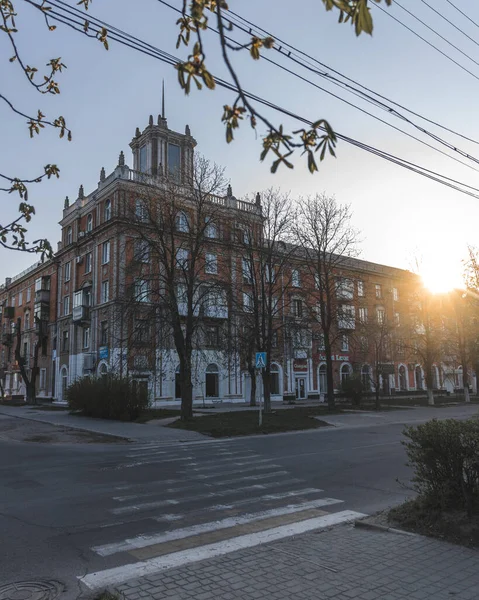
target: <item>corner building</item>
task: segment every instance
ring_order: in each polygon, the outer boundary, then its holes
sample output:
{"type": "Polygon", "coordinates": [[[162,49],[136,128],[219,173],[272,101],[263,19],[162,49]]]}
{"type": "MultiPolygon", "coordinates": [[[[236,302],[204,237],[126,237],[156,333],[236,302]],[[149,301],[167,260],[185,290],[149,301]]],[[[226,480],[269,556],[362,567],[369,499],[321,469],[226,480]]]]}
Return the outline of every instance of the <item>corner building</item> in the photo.
{"type": "MultiPolygon", "coordinates": [[[[82,185],[73,203],[66,197],[61,222],[61,239],[53,259],[34,265],[26,271],[6,280],[0,288],[1,323],[0,374],[6,398],[23,398],[25,387],[15,355],[17,318],[21,318],[21,353],[27,373],[32,365],[32,349],[37,342],[41,345],[38,362],[37,396],[64,402],[66,387],[79,377],[115,372],[131,376],[148,394],[150,401],[159,405],[179,403],[178,359],[171,339],[159,334],[156,323],[147,324],[148,338],[131,337],[131,317],[125,317],[124,304],[130,287],[141,285],[130,276],[134,253],[131,242],[132,234],[125,225],[129,209],[133,210],[142,189],[155,190],[160,197],[165,185],[172,180],[187,194],[192,189],[195,141],[187,125],[183,134],[169,129],[165,118],[159,116],[155,124],[152,116],[143,132],[138,129],[130,145],[133,157],[133,168],[128,167],[122,151],[115,169],[108,176],[102,167],[97,188],[86,194],[82,185]]],[[[335,389],[354,372],[360,372],[366,387],[370,386],[371,362],[354,350],[352,339],[357,322],[367,314],[374,319],[380,312],[396,323],[395,348],[384,360],[390,365],[381,382],[383,394],[425,390],[424,373],[405,349],[411,309],[409,300],[420,282],[410,272],[357,259],[349,259],[338,276],[338,301],[350,317],[344,324],[333,354],[335,389]]],[[[207,335],[203,346],[194,352],[194,403],[249,400],[250,378],[234,346],[234,331],[237,324],[237,309],[226,298],[197,317],[207,319],[207,335]],[[216,341],[220,333],[229,336],[228,349],[216,341]]],[[[277,344],[271,358],[272,398],[319,399],[326,391],[325,355],[317,322],[306,325],[301,321],[305,335],[295,335],[277,344]]],[[[218,259],[215,275],[204,274],[205,279],[219,277],[237,290],[238,298],[248,292],[248,283],[241,277],[242,251],[232,241],[236,223],[251,220],[257,228],[261,223],[261,200],[251,203],[235,199],[230,187],[225,197],[210,197],[221,210],[221,227],[211,235],[212,253],[216,252],[218,259]]],[[[298,272],[298,278],[293,277],[291,293],[297,299],[284,317],[302,317],[288,312],[299,311],[307,315],[309,291],[315,286],[299,263],[290,267],[298,272]]],[[[132,319],[141,322],[143,309],[140,302],[132,319]]],[[[443,386],[439,375],[436,387],[443,386]]]]}

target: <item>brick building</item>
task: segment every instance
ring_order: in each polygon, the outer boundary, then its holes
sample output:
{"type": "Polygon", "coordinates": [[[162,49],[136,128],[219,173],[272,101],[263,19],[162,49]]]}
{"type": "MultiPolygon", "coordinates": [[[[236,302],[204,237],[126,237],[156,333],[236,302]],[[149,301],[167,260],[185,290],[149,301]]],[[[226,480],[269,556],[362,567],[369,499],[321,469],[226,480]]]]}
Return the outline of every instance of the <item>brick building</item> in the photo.
{"type": "MultiPolygon", "coordinates": [[[[20,343],[25,368],[30,369],[34,345],[39,344],[37,396],[63,401],[66,387],[75,379],[90,374],[100,375],[112,371],[131,375],[148,392],[150,400],[160,403],[179,403],[178,360],[170,334],[161,333],[162,323],[148,308],[161,305],[162,288],[154,285],[154,275],[162,269],[149,257],[137,257],[147,228],[138,228],[145,202],[154,193],[161,195],[173,181],[186,207],[175,216],[177,236],[176,262],[183,251],[180,242],[194,213],[187,198],[192,188],[195,141],[187,125],[184,135],[170,130],[161,115],[155,124],[152,117],[143,132],[138,129],[130,145],[133,155],[133,169],[127,165],[122,151],[116,168],[107,176],[102,167],[97,188],[86,194],[82,185],[73,203],[66,197],[61,222],[61,241],[53,258],[7,280],[0,288],[0,305],[2,309],[1,376],[6,396],[22,396],[26,392],[14,350],[17,343],[16,320],[21,319],[20,343]]],[[[250,285],[244,271],[241,246],[235,240],[241,223],[250,222],[255,229],[261,228],[261,197],[251,203],[235,199],[229,186],[226,196],[209,195],[209,204],[215,211],[215,223],[206,216],[206,257],[201,267],[201,284],[210,285],[209,298],[195,317],[204,321],[201,344],[194,351],[194,402],[248,400],[251,381],[235,341],[242,311],[246,310],[250,285]]],[[[424,390],[424,373],[409,349],[412,298],[419,287],[419,280],[410,272],[357,259],[348,259],[337,276],[336,301],[346,316],[334,345],[334,388],[355,372],[360,374],[367,389],[370,385],[373,358],[358,344],[360,325],[368,321],[393,323],[395,327],[389,349],[380,360],[389,365],[381,379],[383,393],[424,390]]],[[[283,310],[284,329],[271,354],[271,390],[273,399],[293,394],[298,399],[319,398],[326,388],[324,348],[318,324],[306,317],[311,314],[315,283],[300,258],[293,258],[289,268],[288,308],[283,310]],[[287,321],[294,324],[295,335],[287,335],[287,321]]],[[[438,364],[436,387],[445,387],[438,364]]]]}

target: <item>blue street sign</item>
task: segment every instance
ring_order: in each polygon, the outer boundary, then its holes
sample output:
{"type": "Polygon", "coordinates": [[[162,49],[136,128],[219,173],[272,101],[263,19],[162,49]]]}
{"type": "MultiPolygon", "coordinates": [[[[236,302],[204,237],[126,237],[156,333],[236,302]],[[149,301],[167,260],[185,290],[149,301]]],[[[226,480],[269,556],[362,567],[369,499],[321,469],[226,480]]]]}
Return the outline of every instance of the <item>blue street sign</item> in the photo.
{"type": "Polygon", "coordinates": [[[262,369],[266,367],[267,361],[266,352],[257,352],[256,355],[255,359],[255,363],[256,369],[262,369]]]}
{"type": "Polygon", "coordinates": [[[108,346],[101,346],[99,349],[99,359],[108,359],[109,355],[109,350],[108,346]]]}

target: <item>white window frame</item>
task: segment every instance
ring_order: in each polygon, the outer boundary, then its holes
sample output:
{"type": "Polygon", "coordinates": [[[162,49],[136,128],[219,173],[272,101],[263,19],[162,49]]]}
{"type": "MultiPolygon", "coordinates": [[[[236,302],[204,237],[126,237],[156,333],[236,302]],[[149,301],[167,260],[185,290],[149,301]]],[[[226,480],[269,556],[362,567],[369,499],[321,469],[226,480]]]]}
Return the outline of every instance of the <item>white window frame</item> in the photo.
{"type": "Polygon", "coordinates": [[[181,233],[188,233],[189,229],[189,220],[187,214],[183,211],[179,211],[176,216],[175,222],[176,230],[181,233]]]}
{"type": "Polygon", "coordinates": [[[102,247],[102,264],[108,264],[110,261],[110,240],[103,242],[102,247]]]}
{"type": "Polygon", "coordinates": [[[70,281],[71,279],[71,261],[65,263],[64,270],[64,281],[65,283],[70,281]]]}
{"type": "Polygon", "coordinates": [[[300,288],[301,286],[301,281],[300,272],[297,268],[293,269],[292,268],[291,275],[292,286],[296,288],[300,288]]]}
{"type": "Polygon", "coordinates": [[[188,269],[189,253],[188,249],[182,248],[177,248],[175,256],[175,265],[177,269],[181,269],[184,270],[188,269]]]}
{"type": "Polygon", "coordinates": [[[18,294],[18,305],[19,307],[22,306],[23,302],[23,291],[20,291],[18,294]]]}
{"type": "Polygon", "coordinates": [[[366,307],[359,307],[358,310],[358,318],[359,322],[363,324],[367,324],[368,322],[368,308],[366,307]]]}
{"type": "Polygon", "coordinates": [[[111,206],[112,204],[110,199],[108,199],[105,201],[104,210],[104,220],[105,222],[110,220],[111,218],[111,206]]]}
{"type": "Polygon", "coordinates": [[[205,224],[206,222],[205,231],[205,236],[210,239],[217,239],[218,237],[218,229],[215,222],[213,221],[211,217],[205,217],[205,224]]]}
{"type": "Polygon", "coordinates": [[[101,283],[101,303],[105,303],[109,301],[109,294],[110,296],[109,289],[109,280],[103,280],[101,283]]]}
{"type": "Polygon", "coordinates": [[[216,253],[207,252],[205,256],[205,273],[210,274],[218,274],[218,257],[216,253]]]}
{"type": "Polygon", "coordinates": [[[343,334],[341,338],[341,352],[349,352],[349,337],[345,334],[343,334]]]}
{"type": "Polygon", "coordinates": [[[88,214],[86,222],[86,232],[88,233],[92,232],[93,226],[93,216],[91,212],[90,214],[88,214]]]}
{"type": "Polygon", "coordinates": [[[251,259],[243,257],[242,260],[242,267],[243,283],[251,283],[252,281],[252,272],[250,260],[251,259]]]}
{"type": "Polygon", "coordinates": [[[70,225],[67,229],[66,239],[66,243],[67,245],[71,245],[72,243],[73,232],[71,227],[70,225]]]}
{"type": "Polygon", "coordinates": [[[28,286],[26,290],[26,301],[27,303],[31,301],[31,286],[28,286]]]}
{"type": "Polygon", "coordinates": [[[82,345],[83,349],[88,349],[90,346],[90,327],[84,327],[83,330],[82,341],[82,345]]]}
{"type": "Polygon", "coordinates": [[[245,312],[253,312],[253,299],[251,294],[247,292],[243,292],[243,308],[245,312]]]}
{"type": "Polygon", "coordinates": [[[134,285],[135,287],[135,301],[140,302],[149,302],[149,293],[150,293],[148,280],[137,278],[134,285]]]}
{"type": "Polygon", "coordinates": [[[134,250],[135,260],[138,262],[144,263],[146,264],[150,262],[150,248],[147,240],[141,239],[135,239],[135,245],[134,250]]]}
{"type": "Polygon", "coordinates": [[[360,280],[358,280],[357,283],[357,293],[358,297],[363,297],[365,296],[364,281],[360,280]]]}
{"type": "Polygon", "coordinates": [[[352,300],[354,297],[354,282],[352,279],[340,277],[336,282],[336,297],[340,299],[347,300],[352,300]]]}
{"type": "Polygon", "coordinates": [[[64,296],[63,303],[63,315],[65,316],[70,314],[70,296],[68,295],[66,296],[64,296]]]}
{"type": "Polygon", "coordinates": [[[39,374],[39,391],[47,389],[46,388],[46,368],[41,368],[39,374]]]}
{"type": "Polygon", "coordinates": [[[85,256],[85,274],[88,273],[90,273],[92,270],[92,254],[91,252],[87,252],[85,256]]]}
{"type": "Polygon", "coordinates": [[[376,316],[377,322],[379,325],[383,325],[385,321],[385,311],[383,307],[377,307],[376,310],[376,316]]]}
{"type": "Polygon", "coordinates": [[[393,286],[392,292],[393,290],[393,301],[399,301],[399,295],[398,288],[394,287],[393,286]]]}
{"type": "Polygon", "coordinates": [[[375,284],[375,298],[378,299],[382,299],[382,285],[380,284],[375,284]]]}
{"type": "Polygon", "coordinates": [[[145,200],[141,198],[137,198],[135,201],[135,216],[137,221],[143,223],[148,222],[149,218],[147,207],[145,203],[145,200]]]}

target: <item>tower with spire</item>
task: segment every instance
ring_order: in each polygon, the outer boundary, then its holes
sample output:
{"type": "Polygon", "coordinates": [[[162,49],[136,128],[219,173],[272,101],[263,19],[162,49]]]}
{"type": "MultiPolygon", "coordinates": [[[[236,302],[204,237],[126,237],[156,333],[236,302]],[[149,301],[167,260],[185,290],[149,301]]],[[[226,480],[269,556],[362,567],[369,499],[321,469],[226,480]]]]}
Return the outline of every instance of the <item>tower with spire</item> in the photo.
{"type": "Polygon", "coordinates": [[[194,149],[197,141],[191,136],[189,125],[186,125],[184,134],[171,130],[168,127],[165,110],[165,93],[163,81],[162,88],[162,94],[161,111],[155,124],[153,115],[150,115],[148,125],[142,132],[138,127],[130,145],[133,155],[133,170],[155,177],[164,178],[179,184],[188,185],[193,181],[193,167],[194,149]]]}

